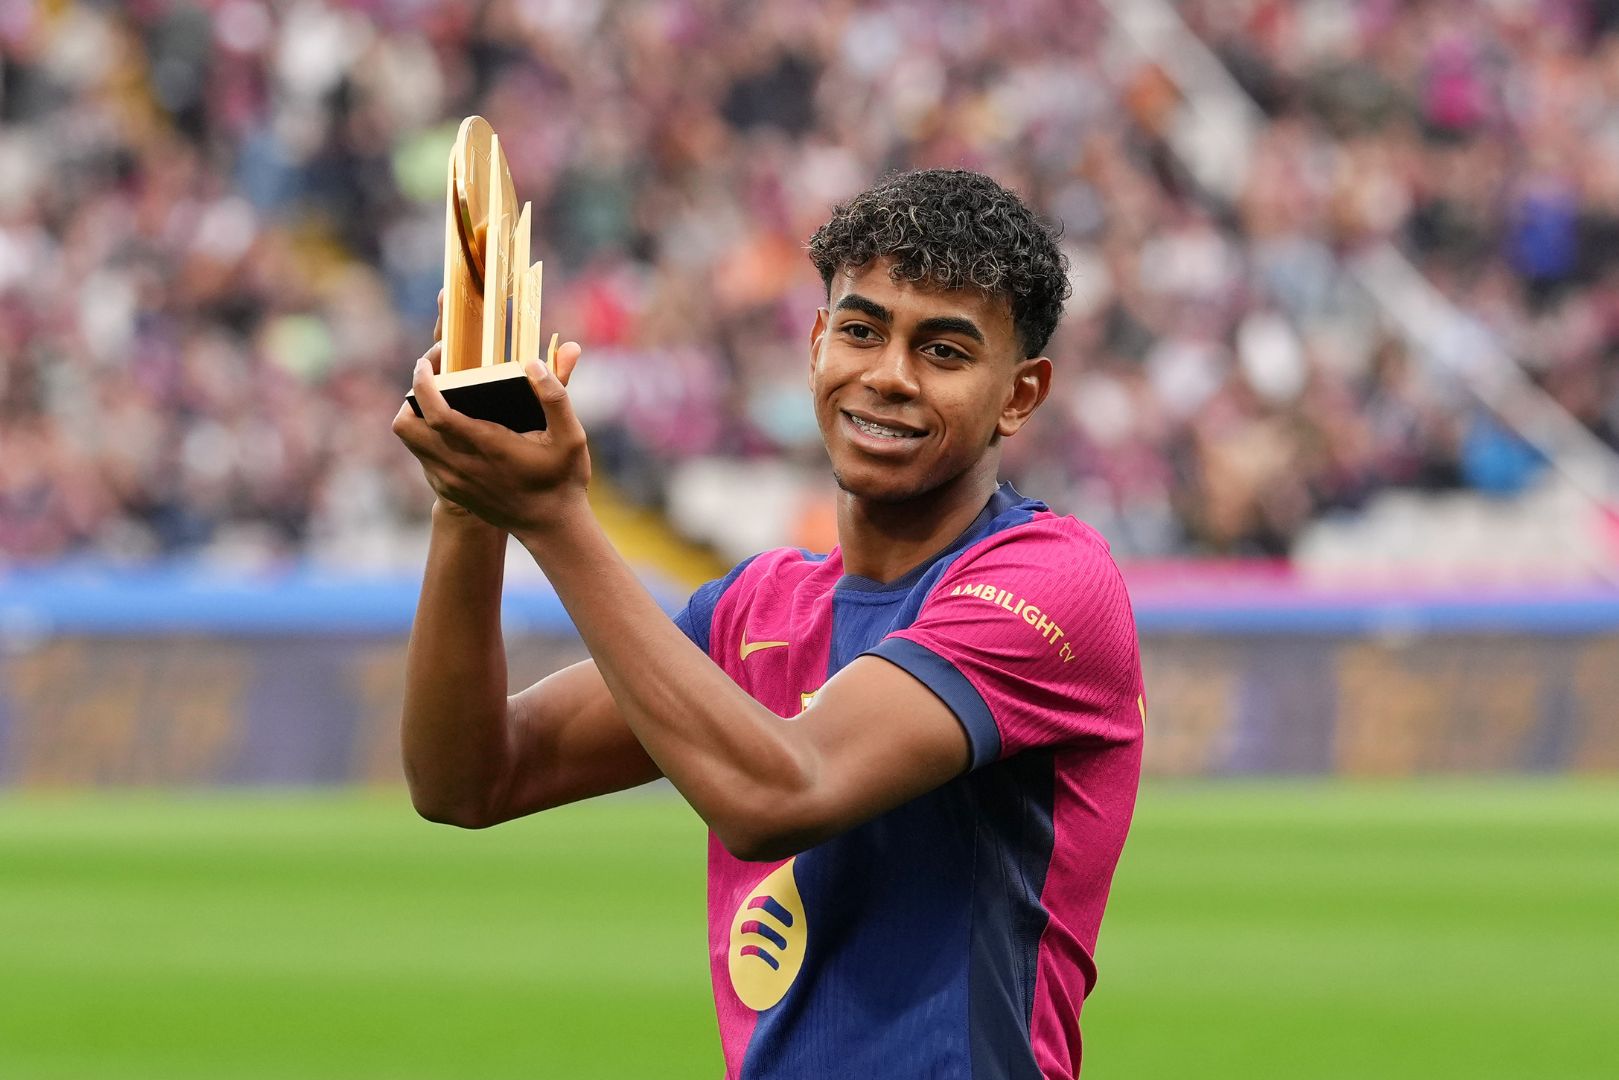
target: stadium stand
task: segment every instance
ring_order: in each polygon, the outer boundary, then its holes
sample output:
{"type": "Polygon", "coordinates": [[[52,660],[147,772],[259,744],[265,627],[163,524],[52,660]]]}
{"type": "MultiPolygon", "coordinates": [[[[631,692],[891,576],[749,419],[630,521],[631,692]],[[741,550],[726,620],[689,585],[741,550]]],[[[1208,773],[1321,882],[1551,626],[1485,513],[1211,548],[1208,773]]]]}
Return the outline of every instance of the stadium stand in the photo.
{"type": "Polygon", "coordinates": [[[130,562],[183,553],[241,566],[301,556],[342,565],[411,565],[428,494],[387,428],[430,324],[439,271],[441,158],[461,114],[484,113],[504,137],[519,191],[541,210],[535,245],[550,265],[547,322],[588,346],[577,392],[601,467],[631,503],[663,510],[684,533],[723,548],[826,542],[817,435],[801,391],[806,314],[820,296],[800,243],[829,207],[882,169],[956,163],[996,173],[1065,225],[1076,296],[1052,350],[1062,377],[1041,424],[1008,445],[1009,471],[1024,487],[1097,524],[1123,556],[1282,555],[1353,570],[1423,559],[1506,577],[1581,579],[1617,561],[1613,515],[1561,489],[1541,447],[1480,403],[1463,377],[1400,332],[1343,261],[1374,243],[1391,243],[1453,309],[1527,367],[1529,382],[1603,444],[1619,444],[1619,113],[1609,108],[1619,67],[1619,5],[1604,3],[1187,2],[1176,10],[1259,112],[1247,153],[1233,156],[1241,117],[1206,106],[1188,121],[1177,65],[1131,39],[1107,5],[1083,0],[1013,0],[990,8],[940,0],[820,5],[683,0],[620,3],[141,2],[0,4],[0,558],[17,563],[80,555],[130,562]],[[707,490],[767,476],[775,493],[753,523],[715,516],[707,490]],[[1204,162],[1225,162],[1225,191],[1187,161],[1202,146],[1204,162]]]}

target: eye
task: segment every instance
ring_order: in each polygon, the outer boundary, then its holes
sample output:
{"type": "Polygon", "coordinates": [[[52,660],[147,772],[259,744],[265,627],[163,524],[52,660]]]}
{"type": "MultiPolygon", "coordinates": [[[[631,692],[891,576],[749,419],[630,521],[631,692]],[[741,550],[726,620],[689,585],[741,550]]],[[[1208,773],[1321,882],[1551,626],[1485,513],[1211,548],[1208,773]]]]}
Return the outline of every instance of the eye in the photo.
{"type": "Polygon", "coordinates": [[[942,342],[935,342],[924,346],[922,350],[924,354],[936,360],[955,362],[964,361],[968,359],[966,355],[952,346],[942,342]]]}
{"type": "Polygon", "coordinates": [[[855,322],[843,323],[839,328],[839,332],[858,342],[871,342],[877,339],[876,331],[867,324],[855,322]]]}

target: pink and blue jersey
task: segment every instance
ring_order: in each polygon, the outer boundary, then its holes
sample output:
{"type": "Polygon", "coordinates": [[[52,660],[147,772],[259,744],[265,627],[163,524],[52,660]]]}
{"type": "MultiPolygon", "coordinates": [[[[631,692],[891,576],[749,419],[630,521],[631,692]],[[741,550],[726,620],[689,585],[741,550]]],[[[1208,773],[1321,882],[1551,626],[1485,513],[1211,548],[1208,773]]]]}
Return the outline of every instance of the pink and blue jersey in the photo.
{"type": "Polygon", "coordinates": [[[1080,1068],[1080,1005],[1095,982],[1094,946],[1112,876],[1130,823],[1138,784],[1145,707],[1133,617],[1120,575],[1100,535],[1003,485],[970,528],[950,548],[895,582],[885,584],[843,573],[839,551],[821,557],[786,548],[757,556],[696,592],[676,622],[754,698],[787,719],[801,713],[824,682],[859,655],[874,654],[906,670],[951,706],[971,746],[971,768],[952,782],[781,863],[744,863],[710,838],[708,874],[710,958],[727,1076],[733,1080],[845,1076],[897,1078],[1073,1078],[1080,1068]]]}

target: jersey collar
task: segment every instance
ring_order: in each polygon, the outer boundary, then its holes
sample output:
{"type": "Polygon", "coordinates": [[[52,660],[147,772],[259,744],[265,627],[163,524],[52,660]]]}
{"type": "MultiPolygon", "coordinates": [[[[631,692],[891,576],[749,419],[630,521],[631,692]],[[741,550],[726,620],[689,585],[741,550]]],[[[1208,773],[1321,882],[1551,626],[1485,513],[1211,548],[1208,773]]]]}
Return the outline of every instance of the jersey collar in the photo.
{"type": "Polygon", "coordinates": [[[962,550],[995,531],[997,520],[1010,511],[1039,512],[1048,509],[1043,502],[1022,496],[1011,483],[1002,481],[971,524],[948,545],[896,580],[886,583],[854,574],[843,574],[833,587],[838,590],[866,593],[906,592],[913,588],[937,561],[962,550]]]}

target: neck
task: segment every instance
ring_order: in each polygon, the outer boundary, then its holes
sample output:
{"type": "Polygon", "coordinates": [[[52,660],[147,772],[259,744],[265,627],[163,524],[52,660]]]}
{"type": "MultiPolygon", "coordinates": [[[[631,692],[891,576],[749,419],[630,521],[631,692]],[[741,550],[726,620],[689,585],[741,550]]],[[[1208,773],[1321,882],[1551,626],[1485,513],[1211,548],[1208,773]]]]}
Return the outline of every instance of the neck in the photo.
{"type": "Polygon", "coordinates": [[[885,583],[896,580],[946,547],[962,533],[980,513],[997,488],[998,461],[995,454],[986,454],[974,468],[939,488],[900,502],[873,502],[846,491],[840,491],[837,522],[844,572],[885,583]]]}

